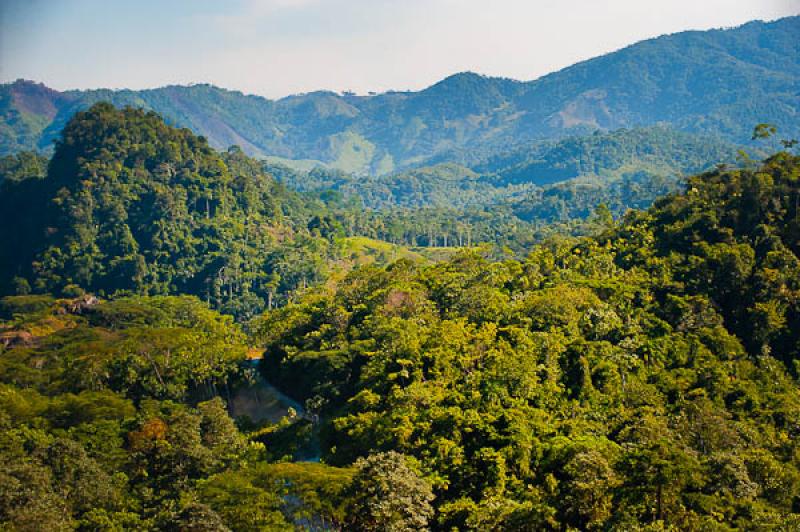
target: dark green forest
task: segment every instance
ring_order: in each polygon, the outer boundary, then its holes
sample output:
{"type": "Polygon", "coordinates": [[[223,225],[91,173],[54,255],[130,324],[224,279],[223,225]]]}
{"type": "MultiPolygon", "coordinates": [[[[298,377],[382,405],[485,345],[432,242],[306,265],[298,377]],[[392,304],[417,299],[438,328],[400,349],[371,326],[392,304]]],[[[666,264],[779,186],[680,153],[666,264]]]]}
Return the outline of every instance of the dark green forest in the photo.
{"type": "MultiPolygon", "coordinates": [[[[66,125],[50,158],[24,151],[0,160],[0,524],[4,530],[364,530],[447,530],[792,531],[800,528],[800,158],[792,144],[762,160],[753,149],[687,178],[650,173],[661,156],[674,160],[685,138],[669,130],[624,131],[507,152],[481,173],[513,182],[504,169],[546,164],[553,149],[575,148],[559,165],[592,165],[592,175],[604,178],[542,185],[489,207],[427,204],[377,210],[325,181],[352,177],[327,171],[291,174],[315,184],[298,193],[285,185],[290,170],[250,158],[236,147],[220,152],[189,130],[170,127],[155,113],[101,103],[76,114],[66,125]],[[271,419],[255,414],[271,408],[265,390],[289,396],[271,419]],[[665,141],[659,150],[640,150],[642,138],[665,141]]],[[[678,164],[709,166],[691,150],[678,164]]],[[[446,165],[456,183],[464,165],[446,165]]],[[[709,140],[708,154],[730,153],[709,140]]]]}
{"type": "MultiPolygon", "coordinates": [[[[343,190],[314,186],[312,192],[298,193],[287,188],[287,180],[296,186],[304,179],[319,179],[331,173],[320,169],[305,175],[251,159],[235,146],[223,153],[213,150],[202,137],[166,125],[157,114],[130,108],[119,110],[103,102],[75,115],[65,128],[51,161],[31,151],[0,158],[0,234],[6,244],[0,251],[0,290],[6,293],[42,292],[75,297],[87,291],[98,296],[192,294],[222,311],[245,319],[285,301],[298,291],[346,271],[366,257],[351,253],[354,237],[382,240],[395,246],[394,259],[416,249],[415,256],[433,248],[449,253],[458,248],[490,245],[493,256],[525,254],[530,245],[552,233],[577,233],[587,230],[587,218],[601,202],[618,215],[631,207],[649,204],[656,195],[678,187],[677,176],[661,177],[643,171],[640,176],[609,177],[609,183],[586,186],[575,180],[550,188],[530,189],[514,203],[508,198],[463,208],[458,205],[381,206],[343,190]]],[[[564,163],[573,165],[591,155],[620,163],[637,148],[639,135],[620,133],[611,141],[602,134],[564,163]]],[[[460,173],[451,173],[448,182],[462,190],[442,189],[441,196],[464,195],[460,173]]],[[[644,136],[649,141],[674,139],[673,133],[657,130],[644,136]]],[[[701,165],[707,157],[695,153],[687,164],[701,165]]]]}

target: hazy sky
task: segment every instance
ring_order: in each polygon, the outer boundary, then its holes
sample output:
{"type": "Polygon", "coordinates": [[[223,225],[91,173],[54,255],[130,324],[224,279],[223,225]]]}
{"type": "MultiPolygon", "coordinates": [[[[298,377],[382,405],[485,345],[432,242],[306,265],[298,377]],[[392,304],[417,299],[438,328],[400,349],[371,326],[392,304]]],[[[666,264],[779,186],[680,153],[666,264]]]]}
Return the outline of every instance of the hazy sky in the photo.
{"type": "Polygon", "coordinates": [[[452,73],[469,70],[485,74],[527,80],[649,37],[684,30],[738,25],[752,19],[768,20],[800,13],[800,0],[184,0],[0,0],[0,81],[10,81],[21,77],[40,81],[55,88],[145,88],[177,83],[209,82],[219,86],[272,97],[320,89],[351,90],[359,92],[423,88],[452,73]]]}

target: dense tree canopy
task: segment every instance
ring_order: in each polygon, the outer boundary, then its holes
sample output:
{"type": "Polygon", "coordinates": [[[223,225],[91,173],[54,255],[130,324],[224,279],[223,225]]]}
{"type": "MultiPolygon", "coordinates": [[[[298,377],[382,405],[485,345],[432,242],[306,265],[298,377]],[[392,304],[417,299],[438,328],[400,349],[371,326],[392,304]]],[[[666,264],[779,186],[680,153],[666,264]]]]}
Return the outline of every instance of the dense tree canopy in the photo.
{"type": "Polygon", "coordinates": [[[156,114],[130,109],[119,111],[107,104],[99,104],[75,116],[64,130],[45,179],[10,179],[0,195],[0,230],[3,236],[2,283],[7,294],[22,285],[41,291],[73,295],[84,290],[103,295],[188,293],[198,295],[233,313],[245,315],[268,305],[268,301],[301,285],[318,282],[331,242],[308,225],[313,215],[326,212],[323,204],[288,192],[236,148],[221,155],[210,148],[202,137],[167,126],[156,114]]]}
{"type": "MultiPolygon", "coordinates": [[[[616,217],[623,204],[594,205],[587,220],[564,231],[518,223],[512,209],[551,209],[557,202],[490,212],[423,209],[404,214],[365,212],[358,203],[335,193],[308,195],[291,192],[235,147],[222,155],[188,131],[167,126],[153,113],[98,104],[70,121],[45,172],[42,160],[28,153],[3,161],[0,189],[0,285],[7,296],[0,299],[0,528],[15,530],[797,530],[800,520],[800,157],[783,150],[759,163],[742,154],[739,167],[722,166],[687,179],[685,189],[662,197],[652,207],[616,217]],[[281,397],[275,386],[290,396],[276,420],[258,415],[281,397]],[[252,405],[242,413],[234,407],[243,397],[252,405]],[[261,380],[250,358],[260,358],[261,380]],[[478,245],[486,240],[515,248],[478,245]]],[[[549,195],[580,195],[574,182],[549,195]]]]}
{"type": "MultiPolygon", "coordinates": [[[[353,246],[348,237],[359,236],[387,241],[394,245],[427,248],[471,247],[483,242],[519,254],[554,229],[533,226],[514,213],[524,210],[516,206],[479,206],[466,210],[429,207],[411,210],[371,211],[337,193],[302,195],[290,191],[235,147],[222,154],[210,149],[203,138],[167,125],[156,115],[133,109],[118,110],[102,102],[69,121],[46,170],[43,158],[31,153],[4,158],[0,191],[0,294],[49,293],[72,296],[88,291],[102,296],[190,293],[242,319],[285,301],[293,292],[322,281],[362,257],[352,257],[353,246]]],[[[558,220],[564,223],[561,231],[576,232],[584,226],[578,219],[606,199],[617,214],[630,205],[627,187],[614,204],[616,187],[605,187],[611,194],[603,196],[595,189],[579,201],[572,197],[570,212],[540,201],[538,214],[527,216],[537,222],[558,220]]],[[[652,200],[653,190],[641,195],[640,204],[652,200]]],[[[461,174],[456,172],[450,178],[454,184],[461,174]]]]}
{"type": "Polygon", "coordinates": [[[546,529],[630,529],[650,523],[685,530],[774,527],[789,530],[799,523],[800,475],[796,442],[800,409],[800,285],[798,216],[800,158],[782,152],[758,166],[734,170],[719,169],[690,179],[687,192],[666,197],[648,212],[634,212],[596,238],[553,240],[536,248],[526,260],[492,263],[469,251],[432,267],[399,261],[388,268],[363,268],[352,273],[332,291],[322,291],[268,314],[254,325],[255,335],[266,348],[265,374],[302,397],[321,397],[325,405],[324,458],[332,464],[347,464],[378,449],[414,455],[434,485],[437,525],[443,529],[546,529]]]}

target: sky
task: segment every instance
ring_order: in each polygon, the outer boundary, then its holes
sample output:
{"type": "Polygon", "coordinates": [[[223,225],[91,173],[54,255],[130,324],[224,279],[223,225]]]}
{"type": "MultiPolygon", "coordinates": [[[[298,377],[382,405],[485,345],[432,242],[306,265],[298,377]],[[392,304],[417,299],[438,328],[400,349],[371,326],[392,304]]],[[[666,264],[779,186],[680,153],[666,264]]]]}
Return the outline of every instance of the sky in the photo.
{"type": "Polygon", "coordinates": [[[316,90],[352,91],[359,93],[422,89],[451,74],[464,71],[528,80],[650,37],[686,30],[736,26],[754,19],[770,20],[800,13],[800,0],[219,0],[0,0],[0,82],[23,78],[41,82],[56,89],[113,88],[143,89],[173,84],[206,83],[272,98],[316,90]]]}

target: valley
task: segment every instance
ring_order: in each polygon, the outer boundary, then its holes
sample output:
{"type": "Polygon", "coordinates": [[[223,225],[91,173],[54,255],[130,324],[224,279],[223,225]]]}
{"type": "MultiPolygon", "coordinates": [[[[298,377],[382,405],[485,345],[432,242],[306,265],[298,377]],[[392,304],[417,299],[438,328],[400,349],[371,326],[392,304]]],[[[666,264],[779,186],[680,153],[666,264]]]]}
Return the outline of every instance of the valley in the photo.
{"type": "MultiPolygon", "coordinates": [[[[370,93],[318,91],[272,100],[206,84],[175,85],[143,90],[56,90],[25,80],[0,85],[0,529],[12,531],[339,531],[790,531],[800,529],[800,106],[800,16],[721,29],[683,32],[646,40],[527,82],[460,72],[423,90],[370,93]]],[[[268,6],[279,9],[321,9],[317,4],[268,6]]]]}

